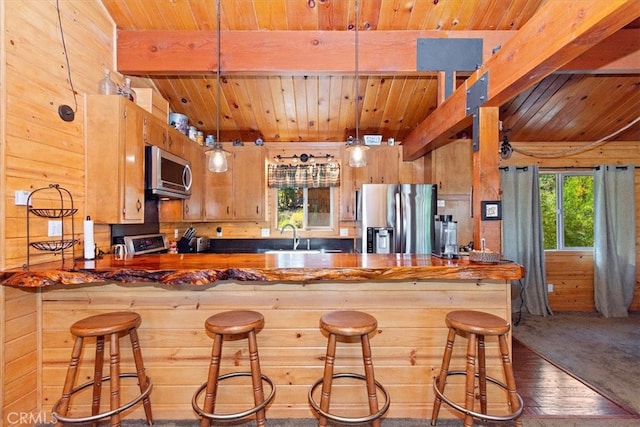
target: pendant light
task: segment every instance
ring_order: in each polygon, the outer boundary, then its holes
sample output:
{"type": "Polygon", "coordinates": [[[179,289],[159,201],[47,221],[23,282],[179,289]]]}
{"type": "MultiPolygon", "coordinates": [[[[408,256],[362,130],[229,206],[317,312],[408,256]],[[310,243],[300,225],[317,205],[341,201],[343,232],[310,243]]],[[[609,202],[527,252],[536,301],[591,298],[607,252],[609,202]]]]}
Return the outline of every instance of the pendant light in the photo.
{"type": "Polygon", "coordinates": [[[349,166],[354,167],[363,167],[367,166],[366,151],[370,148],[363,144],[359,136],[359,110],[358,106],[359,98],[358,90],[359,68],[359,0],[355,0],[355,75],[354,88],[355,122],[355,139],[350,136],[347,141],[347,150],[349,154],[349,166]]]}
{"type": "Polygon", "coordinates": [[[209,171],[219,173],[226,172],[228,168],[227,156],[230,154],[228,151],[224,150],[220,141],[220,105],[221,93],[220,80],[221,67],[220,60],[221,56],[220,52],[221,48],[221,43],[220,39],[221,33],[220,23],[221,21],[220,17],[221,13],[220,8],[220,0],[217,0],[217,57],[216,86],[217,90],[216,97],[217,110],[216,121],[216,140],[211,150],[206,151],[205,154],[207,158],[207,166],[209,171]]]}

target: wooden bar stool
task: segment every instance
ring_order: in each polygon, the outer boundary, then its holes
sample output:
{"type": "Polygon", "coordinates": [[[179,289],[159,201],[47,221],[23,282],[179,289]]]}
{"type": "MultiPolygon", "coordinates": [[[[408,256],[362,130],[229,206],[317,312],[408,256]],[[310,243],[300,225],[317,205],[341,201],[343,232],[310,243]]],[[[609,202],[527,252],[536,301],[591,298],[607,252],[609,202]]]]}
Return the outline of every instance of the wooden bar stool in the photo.
{"type": "Polygon", "coordinates": [[[373,426],[380,427],[380,419],[388,410],[390,403],[389,394],[381,384],[375,380],[371,351],[368,334],[376,330],[378,321],[372,316],[366,313],[357,311],[335,311],[323,315],[320,320],[320,328],[328,333],[328,340],[323,377],[316,381],[309,390],[308,399],[312,407],[319,415],[319,426],[326,426],[328,420],[344,424],[358,424],[371,422],[373,426]],[[355,378],[366,382],[370,415],[362,417],[345,417],[332,414],[329,411],[333,378],[355,378]],[[334,373],[337,336],[346,337],[354,337],[359,336],[361,341],[365,374],[347,373],[334,373]],[[322,383],[320,404],[318,405],[313,396],[314,390],[322,383]],[[383,393],[385,400],[383,407],[379,409],[377,394],[378,389],[383,393]]]}
{"type": "Polygon", "coordinates": [[[153,422],[151,407],[149,396],[152,388],[152,380],[146,375],[137,333],[137,329],[141,323],[141,318],[136,312],[113,312],[93,316],[77,321],[71,326],[70,331],[76,337],[64,385],[61,399],[54,404],[51,415],[58,425],[62,423],[90,423],[109,417],[111,426],[121,426],[120,413],[130,408],[142,400],[147,421],[150,426],[153,422]],[[74,388],[74,384],[77,373],[84,340],[89,337],[96,337],[96,348],[93,380],[74,388]],[[93,385],[92,415],[85,417],[67,417],[71,396],[93,385]],[[129,334],[136,369],[136,373],[120,373],[120,349],[119,338],[129,334]],[[120,378],[137,378],[141,394],[122,406],[120,400],[120,378]],[[101,386],[103,381],[110,381],[110,410],[100,413],[101,386]],[[104,350],[105,335],[109,337],[110,365],[110,375],[103,377],[104,350]]]}
{"type": "Polygon", "coordinates": [[[272,401],[275,394],[275,386],[271,379],[261,373],[256,336],[257,332],[264,327],[264,318],[262,314],[252,311],[227,311],[210,316],[205,322],[205,329],[214,335],[214,339],[208,376],[208,380],[197,390],[192,399],[192,407],[201,418],[201,427],[210,426],[212,420],[219,421],[239,420],[255,413],[257,426],[265,426],[266,415],[265,407],[272,401]],[[238,376],[251,376],[253,389],[254,407],[245,411],[229,414],[214,414],[219,381],[238,376]],[[251,372],[234,372],[219,376],[222,345],[226,335],[228,339],[246,336],[248,342],[251,372]],[[263,388],[263,381],[269,384],[272,389],[269,395],[265,400],[263,388]],[[202,408],[198,404],[199,397],[206,388],[204,404],[202,408]]]}
{"type": "Polygon", "coordinates": [[[438,414],[443,401],[456,410],[465,414],[464,425],[468,427],[473,425],[473,418],[496,422],[515,420],[515,426],[521,426],[522,422],[519,418],[523,409],[523,400],[517,392],[506,336],[510,330],[510,323],[499,317],[488,313],[468,310],[450,311],[446,316],[445,322],[449,330],[440,373],[438,377],[434,379],[433,386],[436,396],[433,409],[431,425],[436,425],[438,414]],[[485,336],[496,336],[498,340],[502,363],[506,384],[486,375],[485,346],[485,336]],[[486,384],[487,380],[506,390],[508,394],[508,407],[510,412],[506,415],[487,415],[487,397],[486,384]],[[449,371],[449,367],[456,334],[467,335],[466,371],[449,371]],[[444,391],[448,375],[465,375],[465,405],[461,406],[445,396],[444,391]],[[480,412],[474,411],[475,390],[476,378],[478,378],[480,412]],[[478,364],[478,371],[476,372],[476,359],[478,364]]]}

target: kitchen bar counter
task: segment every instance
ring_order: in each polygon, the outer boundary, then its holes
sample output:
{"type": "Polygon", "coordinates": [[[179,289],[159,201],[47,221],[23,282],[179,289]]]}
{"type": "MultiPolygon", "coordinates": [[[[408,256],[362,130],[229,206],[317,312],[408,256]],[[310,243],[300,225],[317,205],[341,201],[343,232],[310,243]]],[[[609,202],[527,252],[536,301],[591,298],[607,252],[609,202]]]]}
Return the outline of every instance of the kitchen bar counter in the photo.
{"type": "MultiPolygon", "coordinates": [[[[439,369],[448,331],[444,321],[447,312],[457,309],[481,310],[511,320],[511,281],[523,276],[523,267],[510,262],[486,265],[471,263],[466,259],[446,260],[424,255],[336,254],[281,254],[156,254],[116,260],[113,255],[61,269],[61,263],[34,266],[28,271],[17,270],[0,272],[3,315],[4,389],[16,404],[10,409],[16,413],[47,413],[61,394],[72,345],[69,329],[73,322],[88,316],[111,311],[134,310],[143,318],[139,333],[146,368],[154,384],[151,398],[155,420],[197,419],[190,405],[194,391],[206,380],[212,342],[203,325],[207,317],[222,310],[247,309],[263,313],[266,327],[258,334],[261,369],[276,383],[276,397],[267,410],[267,418],[313,418],[307,398],[309,387],[322,375],[327,339],[319,330],[319,318],[331,310],[362,310],[376,317],[379,326],[370,336],[376,377],[391,394],[390,418],[421,418],[428,424],[434,397],[431,381],[439,369]]],[[[332,409],[344,416],[363,416],[368,404],[361,384],[345,381],[335,388],[332,409]]],[[[217,406],[222,413],[238,412],[252,406],[251,389],[231,381],[221,395],[217,406]]],[[[245,339],[224,343],[221,373],[248,369],[250,361],[245,339]]],[[[359,344],[339,342],[335,372],[362,372],[362,352],[359,344]]],[[[496,343],[487,339],[488,374],[503,380],[496,343]]],[[[498,413],[505,407],[505,395],[499,387],[488,386],[489,410],[498,413]]],[[[82,356],[79,378],[91,378],[93,351],[87,349],[82,356]]],[[[464,386],[461,377],[454,377],[447,389],[453,398],[464,402],[464,386]]],[[[91,397],[78,396],[71,410],[81,416],[91,412],[91,397]]],[[[466,348],[462,339],[453,356],[452,369],[464,369],[466,348]]],[[[134,369],[128,348],[123,350],[122,371],[134,369]]],[[[125,418],[144,419],[142,408],[135,407],[125,418]]],[[[123,394],[132,398],[137,386],[133,383],[123,385],[123,394]]],[[[447,407],[442,406],[440,418],[459,417],[447,407]]]]}
{"type": "Polygon", "coordinates": [[[60,269],[60,263],[34,266],[29,271],[19,270],[0,272],[0,284],[9,286],[33,288],[50,286],[58,284],[67,285],[106,282],[151,282],[169,285],[188,285],[199,286],[227,280],[261,282],[358,281],[383,280],[417,280],[432,279],[463,280],[517,280],[523,276],[523,267],[508,261],[493,264],[483,264],[471,262],[465,257],[451,260],[424,255],[408,254],[395,254],[299,253],[285,252],[281,254],[158,254],[129,257],[119,260],[112,255],[91,261],[77,261],[73,267],[64,270],[60,269]]]}

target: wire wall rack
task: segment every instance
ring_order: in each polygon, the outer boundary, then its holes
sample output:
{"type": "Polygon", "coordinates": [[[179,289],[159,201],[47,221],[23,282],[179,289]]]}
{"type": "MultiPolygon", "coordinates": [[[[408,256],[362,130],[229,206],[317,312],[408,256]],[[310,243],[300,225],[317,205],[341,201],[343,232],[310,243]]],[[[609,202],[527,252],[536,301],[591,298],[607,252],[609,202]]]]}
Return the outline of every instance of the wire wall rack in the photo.
{"type": "Polygon", "coordinates": [[[51,184],[46,187],[39,188],[31,192],[27,200],[27,261],[25,267],[30,267],[31,248],[41,251],[53,252],[60,253],[62,265],[64,268],[65,252],[71,249],[72,260],[75,259],[75,246],[78,241],[75,237],[75,232],[74,217],[78,210],[74,206],[73,197],[69,191],[58,184],[51,184]],[[55,239],[34,241],[31,240],[31,222],[41,218],[59,221],[59,238],[55,239]],[[70,234],[64,230],[69,228],[65,223],[70,223],[71,230],[70,234]]]}

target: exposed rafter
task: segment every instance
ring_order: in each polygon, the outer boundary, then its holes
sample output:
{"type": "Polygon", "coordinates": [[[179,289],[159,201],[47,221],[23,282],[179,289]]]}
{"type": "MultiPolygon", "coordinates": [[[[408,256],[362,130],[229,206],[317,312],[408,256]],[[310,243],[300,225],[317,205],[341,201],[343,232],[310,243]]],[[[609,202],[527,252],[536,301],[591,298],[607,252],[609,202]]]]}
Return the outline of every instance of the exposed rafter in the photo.
{"type": "MultiPolygon", "coordinates": [[[[354,53],[353,32],[347,31],[222,31],[221,37],[222,70],[228,74],[352,75],[354,71],[353,57],[354,53]]],[[[216,41],[216,31],[145,31],[119,30],[117,37],[117,51],[118,69],[121,73],[131,75],[191,75],[214,74],[217,68],[216,41]]],[[[362,74],[416,74],[416,46],[418,38],[483,38],[483,61],[487,62],[491,56],[494,48],[505,45],[516,33],[515,31],[371,31],[361,33],[360,52],[362,74]]],[[[640,73],[640,29],[622,30],[592,49],[586,56],[566,65],[566,70],[585,70],[595,72],[640,73]]]]}

